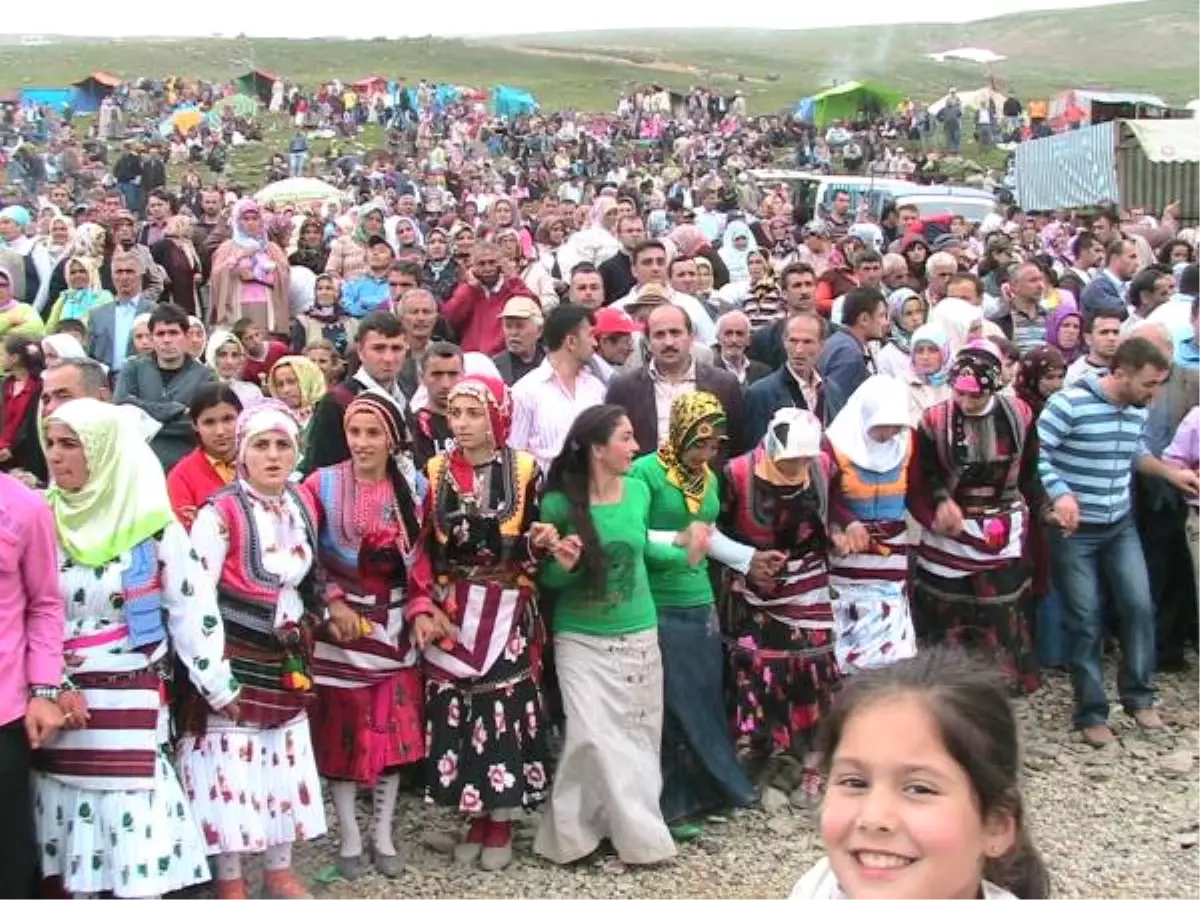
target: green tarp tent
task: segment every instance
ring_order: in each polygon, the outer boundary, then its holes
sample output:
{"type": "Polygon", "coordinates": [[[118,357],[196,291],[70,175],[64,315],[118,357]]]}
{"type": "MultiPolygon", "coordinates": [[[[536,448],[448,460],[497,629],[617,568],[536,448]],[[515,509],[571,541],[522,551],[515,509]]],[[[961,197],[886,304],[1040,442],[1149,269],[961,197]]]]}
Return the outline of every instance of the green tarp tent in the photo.
{"type": "Polygon", "coordinates": [[[238,93],[257,98],[265,103],[269,103],[271,99],[272,88],[275,82],[280,80],[279,76],[272,72],[264,70],[252,70],[237,78],[234,83],[237,89],[238,93]]]}
{"type": "Polygon", "coordinates": [[[889,112],[895,108],[904,97],[898,92],[856,81],[850,81],[830,88],[810,98],[812,121],[818,127],[822,128],[836,120],[851,120],[861,111],[878,112],[889,112]]]}

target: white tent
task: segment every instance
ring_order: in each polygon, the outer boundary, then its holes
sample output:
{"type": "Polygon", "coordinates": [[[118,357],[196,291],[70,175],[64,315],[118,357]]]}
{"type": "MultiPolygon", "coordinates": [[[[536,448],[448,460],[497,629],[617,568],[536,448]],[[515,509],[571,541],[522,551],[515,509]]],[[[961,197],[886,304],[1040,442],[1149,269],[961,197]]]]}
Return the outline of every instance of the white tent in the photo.
{"type": "MultiPolygon", "coordinates": [[[[1006,98],[1003,94],[988,87],[984,87],[971,91],[958,93],[959,99],[964,109],[977,109],[987,103],[989,99],[993,99],[998,114],[1006,98]]],[[[929,110],[930,115],[937,115],[946,104],[949,97],[949,93],[930,105],[929,110]]]]}
{"type": "Polygon", "coordinates": [[[962,62],[970,62],[984,65],[1002,61],[1007,58],[984,48],[964,47],[944,51],[925,54],[929,58],[942,63],[949,61],[962,62]]]}

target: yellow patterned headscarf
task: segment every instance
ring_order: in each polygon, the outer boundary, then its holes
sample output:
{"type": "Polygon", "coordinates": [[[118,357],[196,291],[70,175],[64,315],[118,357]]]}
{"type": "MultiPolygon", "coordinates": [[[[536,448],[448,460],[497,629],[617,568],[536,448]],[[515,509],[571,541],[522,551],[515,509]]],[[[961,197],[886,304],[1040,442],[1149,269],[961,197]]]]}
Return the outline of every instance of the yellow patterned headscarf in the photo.
{"type": "Polygon", "coordinates": [[[671,407],[668,439],[658,451],[658,457],[666,471],[668,481],[683,492],[688,510],[693,514],[699,512],[704,497],[709,470],[706,464],[693,468],[685,466],[682,460],[687,451],[701,440],[724,437],[726,417],[722,404],[714,394],[702,391],[695,391],[676,398],[671,407]]]}

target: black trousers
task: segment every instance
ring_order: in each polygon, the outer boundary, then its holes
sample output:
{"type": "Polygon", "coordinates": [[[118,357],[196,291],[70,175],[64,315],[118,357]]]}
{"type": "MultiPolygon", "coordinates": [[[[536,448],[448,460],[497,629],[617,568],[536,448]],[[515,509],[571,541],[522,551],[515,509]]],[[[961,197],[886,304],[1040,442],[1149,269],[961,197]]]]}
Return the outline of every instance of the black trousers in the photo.
{"type": "Polygon", "coordinates": [[[1145,556],[1152,597],[1156,615],[1156,658],[1159,666],[1177,666],[1183,663],[1185,646],[1197,643],[1197,615],[1196,592],[1185,526],[1187,510],[1180,496],[1168,487],[1152,483],[1152,477],[1138,474],[1136,478],[1135,506],[1137,527],[1145,556]]]}
{"type": "Polygon", "coordinates": [[[31,752],[22,718],[0,728],[0,810],[4,811],[0,818],[0,898],[27,898],[37,896],[37,864],[36,841],[33,817],[31,783],[31,752]]]}

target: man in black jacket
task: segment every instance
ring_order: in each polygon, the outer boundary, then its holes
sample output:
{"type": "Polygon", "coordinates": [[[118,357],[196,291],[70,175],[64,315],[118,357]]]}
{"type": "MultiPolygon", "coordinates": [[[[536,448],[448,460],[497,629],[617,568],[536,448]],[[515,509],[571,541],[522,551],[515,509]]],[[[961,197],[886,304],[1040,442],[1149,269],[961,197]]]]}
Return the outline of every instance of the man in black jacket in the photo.
{"type": "Polygon", "coordinates": [[[779,279],[786,309],[786,316],[754,332],[746,355],[751,359],[763,363],[775,371],[787,361],[784,330],[787,316],[797,313],[814,311],[815,306],[816,275],[811,266],[802,262],[793,262],[784,268],[779,279]]]}
{"type": "Polygon", "coordinates": [[[613,256],[601,263],[598,268],[604,287],[604,295],[608,302],[613,302],[626,296],[637,284],[632,267],[632,251],[645,240],[645,228],[641,219],[636,215],[624,215],[617,222],[617,237],[621,244],[621,250],[613,256]]]}
{"type": "Polygon", "coordinates": [[[633,371],[615,375],[608,385],[606,401],[624,407],[629,417],[642,454],[655,452],[667,436],[671,405],[676,397],[694,391],[706,391],[714,394],[721,402],[726,412],[728,441],[723,451],[725,458],[732,458],[751,446],[745,441],[742,391],[737,379],[730,373],[696,361],[692,354],[693,333],[691,321],[683,310],[668,303],[655,308],[646,320],[646,337],[651,359],[647,364],[633,371]]]}
{"type": "Polygon", "coordinates": [[[358,394],[369,389],[392,401],[402,416],[407,406],[407,401],[396,380],[404,355],[404,336],[400,321],[390,312],[376,311],[361,319],[355,338],[355,351],[361,367],[355,373],[330,389],[316,404],[309,430],[309,443],[302,464],[304,474],[347,460],[350,454],[343,426],[344,410],[358,394]]]}
{"type": "Polygon", "coordinates": [[[745,394],[745,438],[747,445],[753,447],[762,439],[776,410],[790,405],[812,411],[827,428],[844,405],[846,398],[835,383],[822,380],[816,369],[816,363],[822,351],[826,322],[815,310],[792,313],[784,322],[783,337],[785,361],[777,370],[754,383],[745,394]]]}

